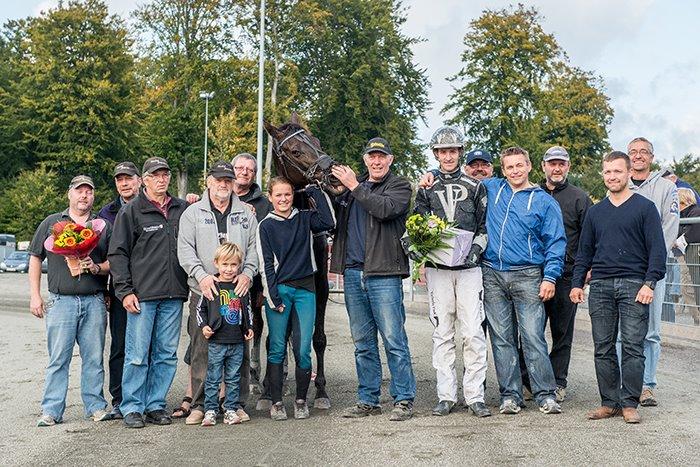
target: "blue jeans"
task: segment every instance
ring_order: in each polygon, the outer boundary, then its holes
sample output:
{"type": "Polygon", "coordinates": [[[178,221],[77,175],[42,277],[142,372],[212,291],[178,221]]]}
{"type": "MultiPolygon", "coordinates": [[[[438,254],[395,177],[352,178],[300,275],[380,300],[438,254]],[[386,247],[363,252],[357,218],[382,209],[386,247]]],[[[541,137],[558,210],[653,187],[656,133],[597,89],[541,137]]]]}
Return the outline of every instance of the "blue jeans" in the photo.
{"type": "Polygon", "coordinates": [[[657,367],[661,351],[661,338],[660,334],[661,328],[661,320],[666,284],[665,276],[662,280],[658,281],[654,290],[654,297],[652,302],[649,306],[648,328],[647,333],[644,339],[644,352],[645,360],[643,384],[645,387],[655,388],[657,384],[657,367]]]}
{"type": "Polygon", "coordinates": [[[499,271],[483,266],[484,305],[489,328],[501,400],[511,399],[520,404],[523,400],[521,375],[517,344],[519,334],[533,394],[538,404],[542,404],[546,399],[555,397],[554,393],[556,385],[544,333],[546,316],[543,303],[538,295],[542,278],[541,268],[536,267],[515,271],[499,271]]]}
{"type": "Polygon", "coordinates": [[[205,384],[205,401],[204,405],[205,411],[218,411],[219,406],[218,401],[219,387],[222,380],[222,370],[225,386],[225,400],[223,406],[225,410],[236,410],[242,407],[239,402],[240,390],[240,373],[245,347],[245,343],[233,344],[222,344],[214,342],[209,342],[208,349],[208,361],[207,374],[205,384]]]}
{"type": "Polygon", "coordinates": [[[382,369],[378,346],[377,331],[381,335],[386,353],[388,365],[391,374],[390,393],[395,402],[407,400],[412,402],[416,393],[416,383],[413,371],[407,336],[404,328],[405,314],[403,299],[402,282],[400,276],[365,276],[362,271],[355,269],[347,269],[344,274],[344,294],[355,350],[355,360],[358,379],[358,402],[374,406],[379,405],[382,376],[382,369]]]}
{"type": "Polygon", "coordinates": [[[183,301],[179,299],[140,301],[141,313],[128,313],[125,344],[125,359],[122,384],[122,400],[120,407],[123,414],[148,412],[165,409],[166,405],[165,399],[175,375],[177,363],[176,353],[180,335],[183,301]]]}
{"type": "Polygon", "coordinates": [[[45,319],[49,360],[47,368],[44,392],[41,405],[43,414],[49,415],[58,421],[62,420],[65,409],[69,375],[69,369],[74,347],[77,342],[81,359],[81,394],[85,415],[89,416],[98,410],[105,410],[107,403],[103,394],[104,375],[103,358],[107,317],[104,295],[101,293],[93,295],[62,295],[51,293],[50,298],[46,305],[45,319]]]}
{"type": "Polygon", "coordinates": [[[643,347],[649,313],[649,306],[636,302],[636,296],[643,283],[641,279],[611,278],[591,281],[589,297],[589,312],[591,320],[594,348],[596,375],[603,406],[615,408],[624,407],[637,407],[641,393],[645,359],[643,347]],[[619,337],[621,341],[621,364],[619,364],[615,344],[619,337]]]}

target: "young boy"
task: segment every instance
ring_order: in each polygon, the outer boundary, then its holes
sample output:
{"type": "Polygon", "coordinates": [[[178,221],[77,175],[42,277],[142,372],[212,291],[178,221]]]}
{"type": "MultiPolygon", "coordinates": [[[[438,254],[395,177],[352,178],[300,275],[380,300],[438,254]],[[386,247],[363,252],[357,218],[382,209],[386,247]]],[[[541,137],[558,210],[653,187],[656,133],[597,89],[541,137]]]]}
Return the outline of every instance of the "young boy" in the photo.
{"type": "Polygon", "coordinates": [[[212,426],[216,424],[216,418],[219,406],[218,402],[219,386],[222,379],[222,370],[225,386],[225,400],[223,404],[225,411],[223,423],[231,425],[241,423],[244,414],[239,401],[240,391],[240,370],[245,349],[244,340],[251,340],[253,336],[250,302],[248,294],[241,297],[235,294],[233,282],[237,275],[242,261],[242,252],[238,245],[226,242],[220,245],[215,252],[214,263],[218,271],[218,293],[212,301],[202,297],[197,308],[197,322],[201,329],[205,338],[209,340],[208,353],[208,365],[205,386],[205,414],[201,426],[212,426]]]}

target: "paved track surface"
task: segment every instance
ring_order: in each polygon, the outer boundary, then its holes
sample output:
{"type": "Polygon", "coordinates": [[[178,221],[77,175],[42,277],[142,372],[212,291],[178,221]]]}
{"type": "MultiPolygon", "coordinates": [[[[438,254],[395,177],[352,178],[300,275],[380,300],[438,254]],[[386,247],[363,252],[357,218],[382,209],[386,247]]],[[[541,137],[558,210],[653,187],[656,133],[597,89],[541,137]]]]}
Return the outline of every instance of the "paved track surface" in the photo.
{"type": "MultiPolygon", "coordinates": [[[[79,391],[80,358],[75,348],[64,424],[49,428],[37,428],[34,423],[39,414],[46,359],[44,322],[29,315],[25,303],[26,276],[0,275],[0,353],[3,362],[0,368],[0,465],[33,464],[88,465],[168,464],[319,465],[437,464],[568,465],[596,464],[631,465],[698,465],[700,461],[700,427],[696,400],[700,390],[700,368],[697,349],[664,346],[659,369],[659,408],[641,408],[643,423],[636,426],[625,425],[621,418],[595,422],[586,420],[585,412],[599,404],[593,365],[591,338],[586,330],[577,331],[570,374],[570,394],[560,415],[542,415],[532,403],[518,415],[477,419],[462,409],[444,418],[429,415],[435,400],[435,377],[431,362],[431,325],[417,307],[408,317],[406,323],[418,385],[415,418],[403,423],[389,422],[388,371],[384,366],[383,415],[354,420],[340,418],[341,409],[355,402],[356,381],[352,343],[343,305],[330,303],[327,320],[327,377],[334,408],[325,412],[312,409],[310,420],[273,422],[265,414],[253,411],[254,399],[249,404],[252,421],[236,426],[219,425],[209,428],[185,426],[181,421],[166,427],[149,426],[141,430],[128,430],[119,422],[93,422],[83,419],[79,391]]],[[[185,389],[186,367],[181,363],[168,402],[174,408],[185,389]]],[[[498,401],[494,370],[491,363],[487,381],[487,403],[494,411],[498,401]]],[[[183,355],[187,334],[183,334],[179,355],[183,355]]],[[[292,400],[288,397],[287,408],[292,414],[292,400]]]]}

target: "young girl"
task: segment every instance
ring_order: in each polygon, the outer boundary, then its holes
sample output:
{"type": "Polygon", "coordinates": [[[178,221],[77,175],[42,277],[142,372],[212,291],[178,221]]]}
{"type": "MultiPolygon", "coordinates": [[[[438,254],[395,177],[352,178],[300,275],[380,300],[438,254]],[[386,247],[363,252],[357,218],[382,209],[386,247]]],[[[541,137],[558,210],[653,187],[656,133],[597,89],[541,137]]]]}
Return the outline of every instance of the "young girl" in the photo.
{"type": "Polygon", "coordinates": [[[257,247],[266,304],[266,314],[269,336],[269,345],[267,369],[268,380],[273,404],[270,411],[272,420],[287,420],[287,415],[282,400],[283,369],[288,327],[291,327],[292,346],[295,357],[296,400],[294,406],[294,416],[298,419],[308,418],[309,414],[306,398],[311,376],[311,347],[315,318],[314,274],[316,267],[312,249],[313,233],[331,229],[336,225],[329,197],[317,187],[307,187],[307,192],[315,202],[316,210],[298,210],[292,206],[294,192],[291,183],[283,177],[276,177],[270,181],[268,190],[273,209],[258,225],[258,240],[257,247]]]}

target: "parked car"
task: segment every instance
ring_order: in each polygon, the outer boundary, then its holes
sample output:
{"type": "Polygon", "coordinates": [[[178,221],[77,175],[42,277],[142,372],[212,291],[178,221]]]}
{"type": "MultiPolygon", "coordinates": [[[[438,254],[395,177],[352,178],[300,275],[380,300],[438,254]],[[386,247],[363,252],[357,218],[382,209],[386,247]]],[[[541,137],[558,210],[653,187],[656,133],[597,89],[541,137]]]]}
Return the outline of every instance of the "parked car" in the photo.
{"type": "Polygon", "coordinates": [[[29,253],[25,251],[15,251],[3,260],[0,264],[0,272],[14,272],[27,273],[29,265],[29,253]]]}

